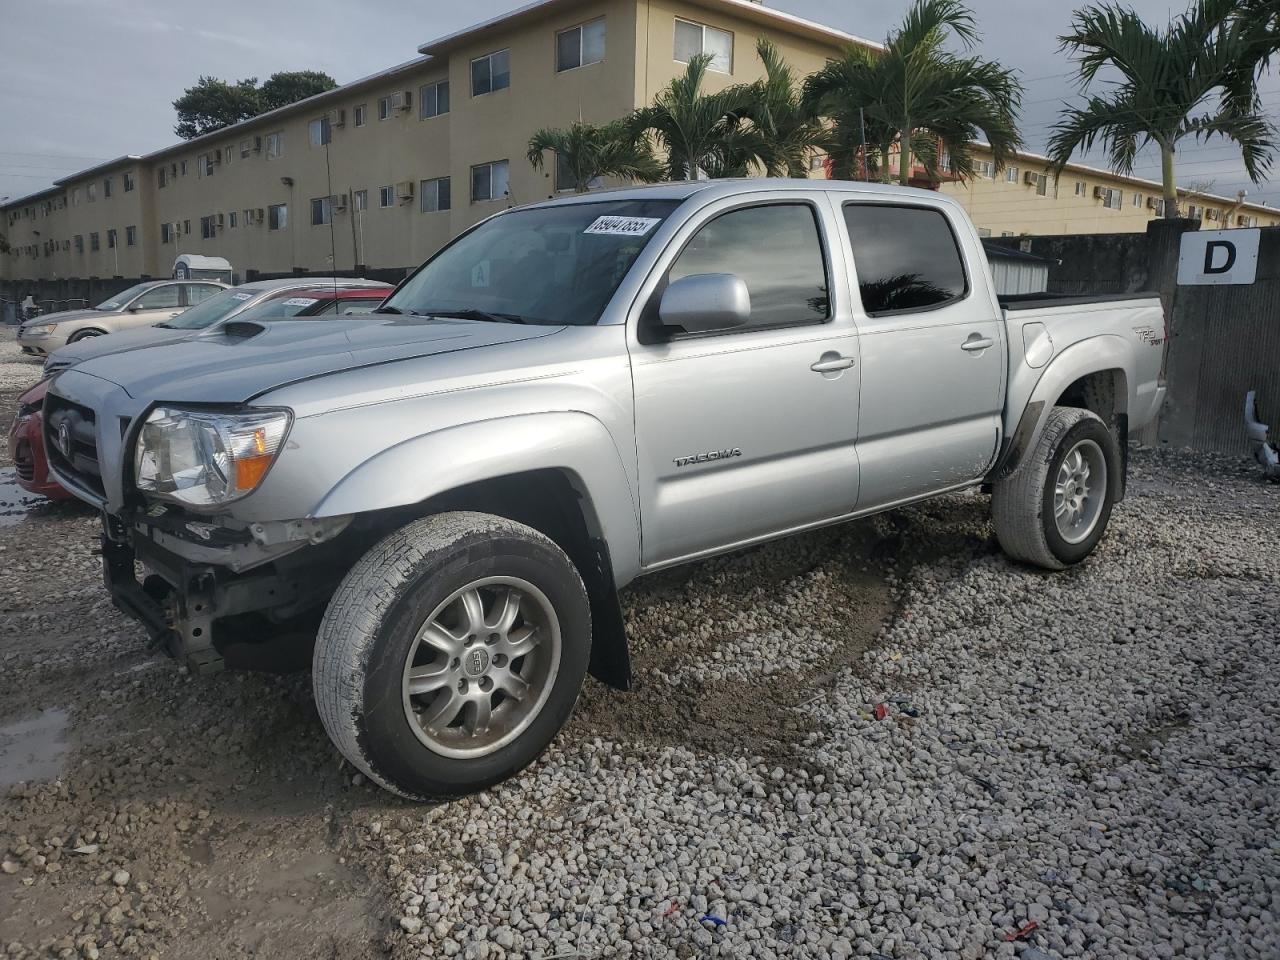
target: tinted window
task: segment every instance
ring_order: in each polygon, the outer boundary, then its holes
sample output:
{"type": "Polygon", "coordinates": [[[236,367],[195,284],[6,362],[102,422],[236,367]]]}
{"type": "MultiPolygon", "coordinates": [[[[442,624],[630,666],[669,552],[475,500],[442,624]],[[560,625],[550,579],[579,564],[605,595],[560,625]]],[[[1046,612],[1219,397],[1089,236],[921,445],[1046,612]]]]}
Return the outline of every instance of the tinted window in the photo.
{"type": "Polygon", "coordinates": [[[222,288],[207,284],[191,284],[187,286],[187,303],[191,305],[198,304],[209,297],[218,293],[222,288]]]}
{"type": "Polygon", "coordinates": [[[936,209],[878,204],[845,204],[844,209],[864,311],[871,316],[892,311],[925,309],[963,297],[966,291],[966,279],[958,245],[946,217],[936,209]]]}
{"type": "Polygon", "coordinates": [[[180,305],[179,300],[180,288],[175,283],[150,290],[133,303],[132,307],[146,310],[153,309],[175,308],[180,305]]]}
{"type": "Polygon", "coordinates": [[[691,275],[726,273],[737,275],[746,284],[751,300],[751,327],[823,321],[829,315],[826,271],[817,226],[811,207],[801,204],[779,204],[738,210],[722,215],[701,228],[668,273],[669,282],[691,275]]]}

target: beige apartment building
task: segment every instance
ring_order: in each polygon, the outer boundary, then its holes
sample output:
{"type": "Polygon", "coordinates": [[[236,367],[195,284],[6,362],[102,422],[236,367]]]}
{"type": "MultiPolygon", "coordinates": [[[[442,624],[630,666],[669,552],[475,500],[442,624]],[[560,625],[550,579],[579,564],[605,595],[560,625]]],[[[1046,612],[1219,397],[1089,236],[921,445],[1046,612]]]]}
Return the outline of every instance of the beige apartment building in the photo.
{"type": "MultiPolygon", "coordinates": [[[[53,187],[0,207],[0,226],[13,250],[0,261],[0,280],[168,276],[179,253],[226,257],[239,275],[413,268],[464,228],[503,207],[554,196],[560,187],[553,163],[536,172],[526,158],[528,138],[540,127],[564,126],[577,119],[604,123],[648,103],[699,52],[714,54],[709,87],[753,81],[764,74],[754,50],[758,37],[770,37],[799,76],[817,70],[849,44],[875,43],[744,0],[542,0],[491,21],[421,45],[416,58],[332,91],[145,156],[126,156],[64,179],[53,187]]],[[[960,198],[984,234],[1139,232],[1157,212],[1158,185],[1072,165],[1055,185],[1043,157],[1027,155],[997,174],[987,166],[968,185],[945,181],[939,188],[960,198]]],[[[1215,226],[1280,224],[1280,211],[1207,196],[1193,210],[1215,226]]],[[[815,158],[813,176],[824,176],[821,158],[815,158]]]]}

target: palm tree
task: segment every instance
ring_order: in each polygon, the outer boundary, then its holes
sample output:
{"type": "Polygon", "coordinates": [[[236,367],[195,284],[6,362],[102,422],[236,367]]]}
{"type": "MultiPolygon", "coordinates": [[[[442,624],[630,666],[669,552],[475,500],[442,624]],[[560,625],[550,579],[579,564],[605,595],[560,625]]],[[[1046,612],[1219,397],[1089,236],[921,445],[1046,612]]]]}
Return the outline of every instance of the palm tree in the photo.
{"type": "Polygon", "coordinates": [[[628,123],[622,120],[600,125],[576,121],[566,129],[540,129],[529,141],[527,157],[536,171],[542,169],[545,153],[550,150],[555,155],[557,163],[563,163],[578,193],[586,192],[595,180],[608,176],[643,182],[655,182],[662,179],[663,167],[653,155],[645,138],[637,137],[628,123]]]}
{"type": "Polygon", "coordinates": [[[887,178],[891,151],[898,147],[898,182],[908,184],[913,157],[920,162],[930,177],[937,180],[942,155],[950,157],[950,171],[963,180],[973,176],[973,141],[980,138],[989,143],[998,169],[1022,142],[1016,124],[1023,90],[1012,72],[994,61],[955,55],[944,48],[953,37],[966,49],[978,41],[973,15],[959,0],[915,0],[898,30],[889,36],[881,52],[850,46],[843,56],[806,80],[804,97],[807,106],[832,120],[831,146],[846,152],[840,164],[851,168],[848,147],[866,135],[865,161],[887,178]]]}
{"type": "Polygon", "coordinates": [[[766,166],[771,152],[765,136],[750,120],[754,105],[752,85],[734,85],[715,93],[703,93],[702,86],[712,55],[702,54],[692,57],[684,74],[676,78],[657,94],[652,105],[635,110],[629,121],[636,135],[652,134],[666,155],[667,178],[673,180],[690,180],[706,177],[746,176],[753,165],[766,166]]]}
{"type": "Polygon", "coordinates": [[[1274,129],[1260,109],[1256,76],[1266,57],[1259,58],[1257,28],[1240,15],[1240,0],[1197,0],[1192,8],[1163,29],[1148,27],[1133,10],[1105,3],[1076,11],[1072,32],[1060,38],[1063,48],[1076,54],[1081,90],[1088,89],[1102,69],[1119,76],[1104,94],[1092,94],[1081,107],[1065,106],[1047,148],[1058,174],[1076,150],[1099,143],[1107,149],[1111,167],[1119,173],[1131,173],[1139,150],[1154,143],[1161,155],[1165,217],[1177,217],[1175,158],[1179,142],[1188,137],[1202,141],[1218,135],[1238,143],[1248,177],[1255,183],[1266,176],[1273,158],[1274,129]]]}
{"type": "Polygon", "coordinates": [[[804,102],[793,71],[783,59],[772,41],[762,36],[757,42],[757,53],[765,68],[765,79],[749,85],[750,108],[747,115],[763,140],[763,151],[760,157],[766,175],[802,178],[808,175],[808,160],[813,150],[825,142],[825,132],[817,117],[804,102]]]}

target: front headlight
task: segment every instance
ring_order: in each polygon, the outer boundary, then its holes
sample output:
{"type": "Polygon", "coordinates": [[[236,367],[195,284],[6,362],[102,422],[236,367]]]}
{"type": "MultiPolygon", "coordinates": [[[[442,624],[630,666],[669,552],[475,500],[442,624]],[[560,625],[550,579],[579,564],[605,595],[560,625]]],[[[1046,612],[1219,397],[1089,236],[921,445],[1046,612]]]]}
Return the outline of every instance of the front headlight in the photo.
{"type": "Polygon", "coordinates": [[[137,488],[156,497],[196,506],[214,506],[238,500],[255,490],[261,483],[282,446],[292,418],[288,410],[270,410],[241,413],[221,413],[159,406],[149,415],[140,432],[135,449],[135,478],[137,488]]]}
{"type": "Polygon", "coordinates": [[[50,334],[56,329],[57,323],[50,323],[31,326],[26,328],[24,332],[24,336],[45,336],[50,334]]]}

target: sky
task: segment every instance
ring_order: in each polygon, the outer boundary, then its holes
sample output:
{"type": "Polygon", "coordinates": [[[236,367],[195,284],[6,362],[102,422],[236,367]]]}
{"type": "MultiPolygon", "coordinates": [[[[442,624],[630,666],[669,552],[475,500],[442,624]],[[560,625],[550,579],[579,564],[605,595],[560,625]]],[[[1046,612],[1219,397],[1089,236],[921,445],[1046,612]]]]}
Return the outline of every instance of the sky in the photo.
{"type": "MultiPolygon", "coordinates": [[[[254,76],[262,80],[278,70],[320,69],[344,84],[415,57],[417,45],[516,8],[526,0],[469,0],[466,4],[427,0],[222,0],[184,5],[167,0],[38,0],[0,0],[0,14],[8,39],[0,69],[0,198],[24,196],[97,162],[127,154],[144,154],[175,142],[173,100],[202,73],[230,80],[254,76]]],[[[977,52],[1017,70],[1025,86],[1022,130],[1027,149],[1041,153],[1063,100],[1078,96],[1067,74],[1073,65],[1058,49],[1057,37],[1068,29],[1074,4],[1048,0],[969,0],[983,37],[977,52]]],[[[1280,206],[1280,185],[1249,183],[1232,144],[1218,140],[1182,149],[1177,174],[1182,185],[1229,196],[1248,188],[1250,198],[1280,206]]],[[[767,5],[871,39],[882,40],[903,15],[907,0],[769,0],[767,5]]],[[[1158,0],[1128,0],[1149,23],[1164,22],[1183,7],[1158,0]]],[[[1280,72],[1274,71],[1262,79],[1264,106],[1280,116],[1280,72]]],[[[1149,151],[1140,158],[1136,174],[1159,180],[1159,157],[1149,151]]],[[[1102,167],[1103,156],[1076,158],[1102,167]]]]}

